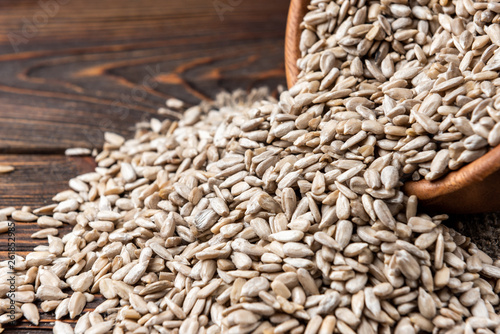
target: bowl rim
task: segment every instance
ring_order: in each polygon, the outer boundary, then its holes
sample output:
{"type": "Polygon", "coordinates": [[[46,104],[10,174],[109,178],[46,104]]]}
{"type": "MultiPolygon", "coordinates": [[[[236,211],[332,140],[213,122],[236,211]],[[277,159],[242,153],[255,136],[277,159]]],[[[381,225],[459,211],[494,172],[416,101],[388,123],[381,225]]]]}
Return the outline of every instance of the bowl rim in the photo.
{"type": "Polygon", "coordinates": [[[285,50],[284,54],[285,58],[285,71],[287,83],[287,87],[290,88],[294,85],[297,80],[299,72],[297,65],[297,61],[302,56],[299,47],[301,32],[300,25],[307,11],[307,7],[310,0],[291,0],[288,12],[285,36],[285,50]]]}

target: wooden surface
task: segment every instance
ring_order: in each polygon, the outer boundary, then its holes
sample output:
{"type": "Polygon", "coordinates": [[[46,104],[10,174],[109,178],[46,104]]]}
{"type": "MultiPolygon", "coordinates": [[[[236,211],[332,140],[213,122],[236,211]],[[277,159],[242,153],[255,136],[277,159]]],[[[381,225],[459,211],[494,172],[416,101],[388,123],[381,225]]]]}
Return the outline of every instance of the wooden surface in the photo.
{"type": "Polygon", "coordinates": [[[102,131],[111,130],[126,134],[131,134],[131,125],[144,118],[151,117],[167,98],[174,96],[195,104],[200,98],[210,98],[220,89],[248,88],[254,86],[284,84],[283,46],[288,1],[200,0],[65,0],[53,17],[48,17],[46,24],[41,24],[32,38],[24,38],[23,31],[42,9],[35,0],[1,0],[0,5],[0,122],[2,129],[0,136],[0,152],[10,153],[59,152],[70,146],[100,146],[102,131]],[[14,40],[18,53],[14,49],[10,40],[14,40]]]}
{"type": "MultiPolygon", "coordinates": [[[[88,158],[68,158],[61,154],[69,147],[101,147],[103,131],[112,131],[131,136],[135,122],[153,117],[168,97],[177,97],[191,104],[213,97],[218,91],[263,86],[275,87],[285,84],[283,52],[288,0],[84,0],[7,0],[0,2],[0,164],[15,165],[16,172],[0,176],[0,207],[30,205],[35,207],[47,204],[56,192],[66,189],[69,178],[93,169],[93,161],[88,158]],[[58,6],[40,6],[50,3],[58,6]]],[[[37,229],[30,224],[18,223],[16,249],[21,256],[41,242],[32,242],[28,236],[37,229]]],[[[38,328],[22,321],[16,329],[8,327],[5,333],[50,333],[50,318],[54,314],[48,314],[38,328]]],[[[0,236],[0,259],[6,256],[5,236],[0,236]]]]}

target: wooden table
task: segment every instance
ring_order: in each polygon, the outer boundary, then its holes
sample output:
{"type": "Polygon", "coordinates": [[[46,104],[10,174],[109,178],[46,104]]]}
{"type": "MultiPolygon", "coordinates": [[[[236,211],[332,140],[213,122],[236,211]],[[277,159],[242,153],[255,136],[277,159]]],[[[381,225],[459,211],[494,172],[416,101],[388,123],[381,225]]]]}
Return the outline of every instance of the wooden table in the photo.
{"type": "MultiPolygon", "coordinates": [[[[285,85],[283,47],[288,1],[282,0],[40,0],[1,0],[0,6],[0,163],[16,166],[14,173],[0,175],[0,207],[29,205],[35,207],[50,203],[53,195],[67,188],[69,178],[94,169],[91,158],[65,157],[63,151],[70,147],[100,148],[104,130],[131,136],[135,122],[157,116],[157,109],[163,106],[168,97],[177,97],[193,105],[202,99],[211,99],[219,90],[285,85]]],[[[18,224],[17,229],[17,253],[23,255],[41,241],[32,241],[29,237],[37,228],[31,224],[18,224]]],[[[16,329],[17,333],[50,333],[50,317],[46,317],[38,328],[23,320],[16,329]]],[[[0,259],[6,256],[6,236],[0,245],[0,259]]],[[[12,333],[15,329],[9,328],[4,332],[12,333]]]]}
{"type": "MultiPolygon", "coordinates": [[[[288,0],[40,0],[1,0],[0,6],[0,164],[15,165],[16,172],[0,176],[0,207],[29,205],[35,207],[50,203],[53,195],[67,188],[69,178],[94,169],[92,158],[65,157],[63,151],[70,147],[100,148],[104,130],[131,136],[135,122],[157,116],[157,111],[168,97],[177,97],[193,105],[202,99],[211,99],[218,91],[261,86],[276,87],[284,83],[283,43],[288,0]]],[[[17,253],[23,255],[39,243],[28,236],[38,229],[32,224],[19,224],[17,228],[17,253]]],[[[4,333],[49,333],[53,314],[43,315],[41,326],[35,327],[24,320],[16,328],[8,328],[4,333]]],[[[0,237],[0,259],[6,259],[6,235],[0,237]]],[[[481,223],[471,230],[482,230],[481,223]]],[[[497,239],[489,229],[493,242],[497,239]]],[[[457,218],[469,221],[473,218],[457,218]]]]}

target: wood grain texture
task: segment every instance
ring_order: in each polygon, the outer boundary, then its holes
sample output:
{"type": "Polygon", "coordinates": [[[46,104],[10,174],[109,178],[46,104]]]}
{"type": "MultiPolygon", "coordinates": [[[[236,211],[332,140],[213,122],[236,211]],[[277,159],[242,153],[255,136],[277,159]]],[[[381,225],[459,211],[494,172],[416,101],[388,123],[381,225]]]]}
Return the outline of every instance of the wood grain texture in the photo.
{"type": "MultiPolygon", "coordinates": [[[[0,165],[10,165],[16,167],[13,172],[6,174],[0,174],[0,207],[14,206],[19,208],[24,205],[28,205],[34,208],[52,203],[51,199],[56,193],[68,189],[68,180],[80,174],[93,171],[95,167],[95,163],[91,157],[66,157],[62,155],[17,155],[0,155],[0,165]]],[[[39,230],[37,223],[27,223],[15,222],[15,246],[17,255],[24,256],[36,246],[42,244],[46,244],[46,240],[34,240],[30,238],[31,234],[39,230]]],[[[39,326],[35,326],[26,321],[19,321],[16,327],[6,326],[4,333],[34,334],[39,333],[51,333],[52,324],[54,316],[52,312],[47,314],[41,314],[41,322],[39,326]]],[[[0,261],[7,259],[7,234],[0,234],[0,261]]],[[[59,237],[71,231],[72,227],[66,224],[59,229],[59,237]]],[[[85,309],[92,309],[103,300],[98,298],[95,302],[89,304],[85,309]]]]}
{"type": "Polygon", "coordinates": [[[5,0],[0,3],[0,141],[0,152],[61,152],[69,146],[98,147],[102,144],[102,133],[108,130],[130,135],[132,124],[156,114],[158,107],[163,105],[166,98],[174,96],[193,104],[212,97],[219,91],[267,85],[273,87],[284,83],[283,44],[288,1],[240,0],[203,1],[199,0],[86,0],[41,0],[40,3],[67,3],[55,6],[51,17],[35,0],[5,0]],[[35,32],[29,34],[31,26],[35,32]]]}
{"type": "Polygon", "coordinates": [[[0,203],[1,207],[26,205],[34,207],[50,204],[52,203],[51,198],[58,192],[68,189],[68,182],[70,178],[86,172],[93,171],[95,163],[92,157],[67,157],[63,155],[0,155],[0,165],[10,165],[16,167],[13,172],[5,174],[0,174],[0,203]]]}

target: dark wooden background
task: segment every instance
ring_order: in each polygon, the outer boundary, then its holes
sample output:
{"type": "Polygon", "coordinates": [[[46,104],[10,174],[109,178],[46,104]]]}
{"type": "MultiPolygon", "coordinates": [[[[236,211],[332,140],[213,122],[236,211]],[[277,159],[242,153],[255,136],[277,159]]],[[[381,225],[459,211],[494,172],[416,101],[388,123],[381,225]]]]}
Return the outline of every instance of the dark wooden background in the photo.
{"type": "MultiPolygon", "coordinates": [[[[260,86],[276,87],[285,84],[283,53],[285,24],[288,4],[286,0],[33,0],[0,0],[0,164],[14,165],[16,169],[13,173],[0,175],[0,207],[29,205],[36,207],[49,203],[54,194],[65,189],[69,178],[94,169],[92,158],[65,157],[63,151],[70,147],[101,147],[103,131],[113,131],[128,136],[132,134],[134,122],[154,117],[167,98],[176,97],[193,104],[203,99],[210,99],[220,90],[247,89],[260,86]]],[[[475,222],[462,229],[473,235],[479,230],[485,231],[479,240],[487,250],[498,250],[498,219],[494,216],[474,216],[470,217],[455,217],[455,221],[475,222]]],[[[41,241],[31,241],[29,237],[37,228],[32,224],[17,223],[17,253],[23,255],[41,241]]],[[[43,316],[41,324],[38,328],[22,320],[16,328],[8,327],[5,333],[50,333],[52,314],[43,316]]],[[[0,239],[0,260],[6,257],[6,238],[4,234],[0,239]]]]}
{"type": "MultiPolygon", "coordinates": [[[[93,169],[92,159],[64,157],[64,149],[71,147],[101,147],[103,131],[113,131],[127,136],[132,135],[135,122],[153,117],[168,97],[177,97],[193,105],[202,99],[210,99],[220,90],[246,89],[262,86],[276,87],[285,84],[283,50],[288,0],[40,0],[0,0],[0,164],[15,165],[14,173],[0,175],[0,207],[29,205],[36,207],[49,203],[54,194],[65,189],[69,178],[93,169]]],[[[17,252],[22,255],[35,246],[28,236],[37,229],[31,224],[17,223],[17,252]]],[[[15,329],[7,326],[6,333],[50,333],[51,314],[37,328],[24,321],[15,329]]],[[[0,236],[0,259],[6,256],[6,236],[0,236]]]]}

